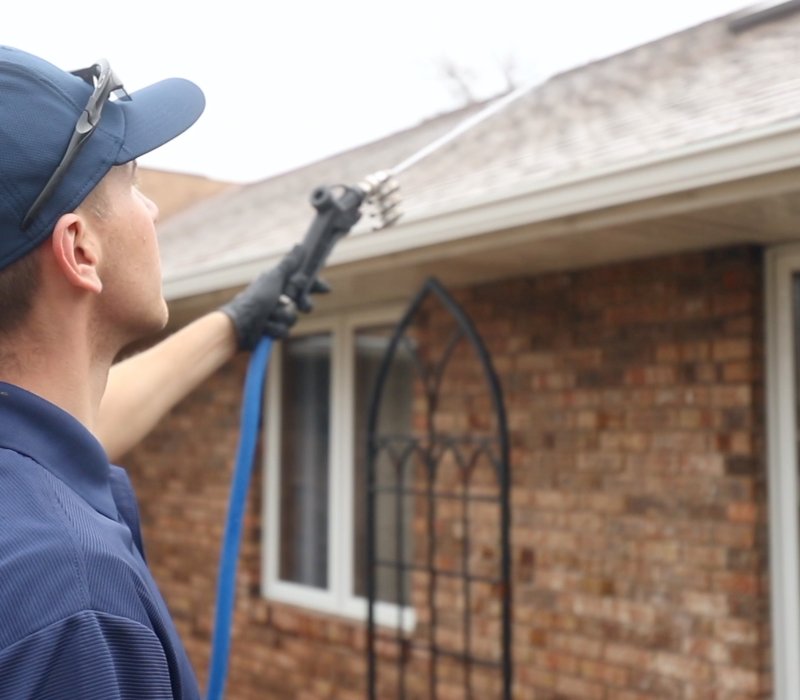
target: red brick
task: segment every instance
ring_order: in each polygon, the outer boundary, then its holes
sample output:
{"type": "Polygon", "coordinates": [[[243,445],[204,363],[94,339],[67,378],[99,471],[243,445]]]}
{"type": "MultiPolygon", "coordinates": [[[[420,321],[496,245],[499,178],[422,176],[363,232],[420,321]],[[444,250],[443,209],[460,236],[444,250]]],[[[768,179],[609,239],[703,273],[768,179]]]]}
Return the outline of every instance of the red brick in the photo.
{"type": "Polygon", "coordinates": [[[710,663],[687,656],[665,653],[658,653],[653,661],[652,669],[666,676],[697,683],[704,683],[712,678],[714,673],[713,667],[710,663]]]}
{"type": "Polygon", "coordinates": [[[558,677],[555,685],[555,689],[564,696],[578,700],[604,700],[606,691],[603,685],[569,677],[558,677]]]}
{"type": "Polygon", "coordinates": [[[727,515],[729,520],[733,522],[744,523],[755,523],[758,518],[759,509],[757,504],[752,502],[734,502],[727,505],[727,515]]]}
{"type": "Polygon", "coordinates": [[[688,591],[683,593],[682,598],[685,609],[697,615],[704,617],[722,617],[726,616],[729,610],[729,603],[728,598],[725,594],[696,592],[688,591]]]}

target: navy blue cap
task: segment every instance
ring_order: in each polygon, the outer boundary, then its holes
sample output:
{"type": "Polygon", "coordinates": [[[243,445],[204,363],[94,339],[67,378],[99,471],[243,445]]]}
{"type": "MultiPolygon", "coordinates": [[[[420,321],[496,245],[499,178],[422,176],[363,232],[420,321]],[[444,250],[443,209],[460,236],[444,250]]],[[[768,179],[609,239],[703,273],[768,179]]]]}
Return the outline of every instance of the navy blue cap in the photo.
{"type": "Polygon", "coordinates": [[[92,92],[92,87],[82,79],[40,58],[11,47],[0,46],[0,270],[30,251],[50,235],[59,217],[75,209],[113,166],[129,162],[173,139],[194,123],[203,111],[206,102],[201,89],[187,79],[171,78],[130,93],[131,100],[110,101],[105,107],[99,124],[68,169],[63,179],[26,230],[21,230],[23,218],[60,162],[78,120],[92,92]]]}

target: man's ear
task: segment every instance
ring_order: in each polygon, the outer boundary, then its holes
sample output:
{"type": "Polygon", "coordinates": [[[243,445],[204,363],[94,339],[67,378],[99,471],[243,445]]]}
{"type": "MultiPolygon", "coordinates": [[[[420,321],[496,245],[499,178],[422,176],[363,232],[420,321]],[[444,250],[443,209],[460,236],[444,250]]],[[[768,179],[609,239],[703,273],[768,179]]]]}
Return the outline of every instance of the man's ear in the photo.
{"type": "Polygon", "coordinates": [[[97,268],[100,260],[101,250],[96,235],[80,215],[73,213],[69,213],[62,216],[55,225],[51,239],[52,250],[56,263],[67,281],[74,286],[96,294],[102,292],[102,283],[97,268]]]}

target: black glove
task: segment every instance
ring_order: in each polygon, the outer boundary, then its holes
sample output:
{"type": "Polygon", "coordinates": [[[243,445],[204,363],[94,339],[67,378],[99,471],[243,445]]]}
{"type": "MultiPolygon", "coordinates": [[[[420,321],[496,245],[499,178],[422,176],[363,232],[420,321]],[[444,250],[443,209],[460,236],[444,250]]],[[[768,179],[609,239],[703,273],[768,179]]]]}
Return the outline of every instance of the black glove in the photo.
{"type": "MultiPolygon", "coordinates": [[[[280,297],[286,288],[290,279],[294,282],[303,282],[303,276],[297,272],[305,257],[305,248],[301,245],[296,245],[277,266],[260,274],[251,284],[219,309],[230,317],[236,330],[239,350],[253,350],[263,335],[278,339],[286,337],[298,318],[295,309],[280,302],[280,297]]],[[[307,294],[296,302],[298,310],[309,311],[313,306],[308,296],[312,293],[320,293],[329,291],[329,287],[320,280],[314,280],[307,294]]]]}

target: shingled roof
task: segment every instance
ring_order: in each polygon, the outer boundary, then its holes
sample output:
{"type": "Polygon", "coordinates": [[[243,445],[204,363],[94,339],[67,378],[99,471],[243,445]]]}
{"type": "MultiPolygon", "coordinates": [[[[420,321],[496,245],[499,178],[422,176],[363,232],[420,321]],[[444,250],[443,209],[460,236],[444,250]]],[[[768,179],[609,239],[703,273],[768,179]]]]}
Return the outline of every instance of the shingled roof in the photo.
{"type": "MultiPolygon", "coordinates": [[[[510,186],[535,188],[555,179],[579,175],[583,171],[622,164],[650,154],[670,151],[795,119],[800,111],[800,14],[796,13],[740,31],[730,29],[732,16],[721,18],[608,58],[556,75],[403,174],[401,182],[406,223],[433,211],[461,208],[510,186]]],[[[230,265],[283,250],[302,237],[313,213],[307,199],[317,184],[354,183],[370,172],[393,166],[479,109],[477,105],[424,122],[416,127],[307,166],[209,199],[164,223],[161,235],[165,280],[190,275],[215,266],[230,265]]],[[[359,235],[376,235],[363,230],[359,235]]]]}

